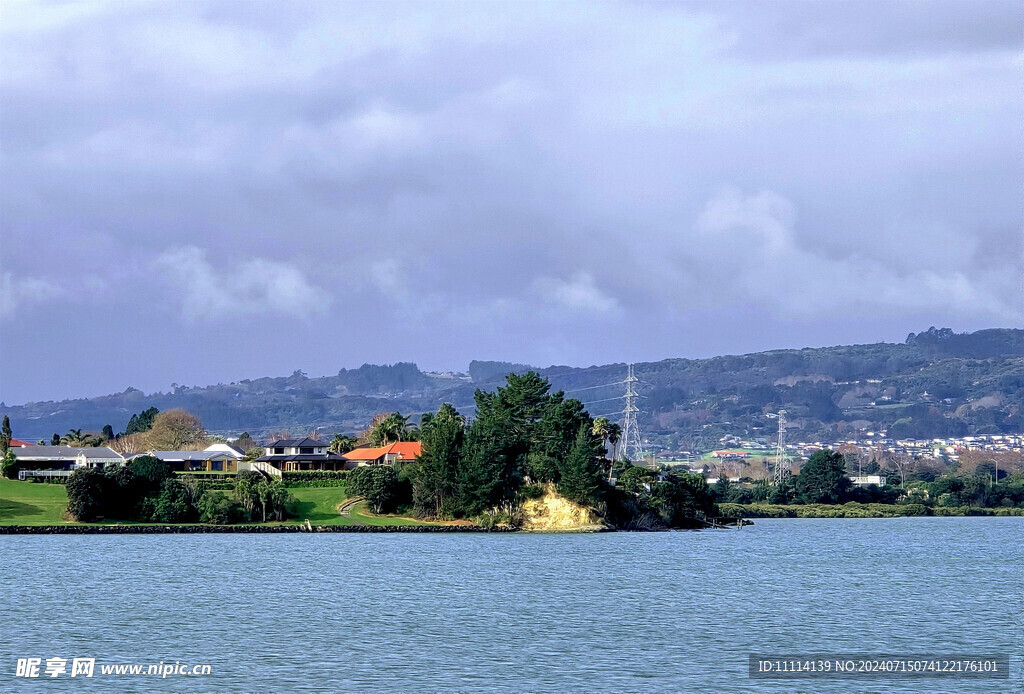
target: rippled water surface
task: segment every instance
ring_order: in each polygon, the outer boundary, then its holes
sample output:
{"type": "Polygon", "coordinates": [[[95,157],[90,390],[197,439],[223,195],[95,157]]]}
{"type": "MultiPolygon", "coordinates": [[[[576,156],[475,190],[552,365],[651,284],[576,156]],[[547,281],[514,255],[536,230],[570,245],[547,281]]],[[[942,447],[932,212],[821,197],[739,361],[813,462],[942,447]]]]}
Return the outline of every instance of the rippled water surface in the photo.
{"type": "Polygon", "coordinates": [[[303,535],[0,536],[0,690],[24,691],[199,691],[496,691],[1024,691],[1024,518],[908,518],[859,520],[761,520],[742,530],[646,534],[548,535],[411,535],[355,534],[303,535]],[[823,653],[830,652],[942,653],[958,651],[1011,653],[1011,680],[963,683],[884,679],[847,682],[768,682],[747,677],[747,654],[753,652],[823,653]],[[104,676],[28,680],[14,677],[17,657],[95,657],[98,663],[208,662],[213,673],[203,678],[104,676]]]}

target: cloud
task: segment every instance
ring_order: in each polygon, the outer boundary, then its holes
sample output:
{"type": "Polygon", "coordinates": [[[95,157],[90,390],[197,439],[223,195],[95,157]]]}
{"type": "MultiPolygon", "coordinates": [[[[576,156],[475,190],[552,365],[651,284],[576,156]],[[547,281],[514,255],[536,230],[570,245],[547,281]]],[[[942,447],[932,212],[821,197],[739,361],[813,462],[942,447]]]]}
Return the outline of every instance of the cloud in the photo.
{"type": "Polygon", "coordinates": [[[154,261],[153,266],[181,296],[184,318],[196,320],[212,320],[241,315],[275,315],[294,318],[306,318],[326,312],[333,298],[328,292],[310,283],[300,269],[288,263],[260,258],[254,258],[235,263],[212,263],[207,260],[205,251],[192,245],[167,250],[154,261]]]}
{"type": "Polygon", "coordinates": [[[0,193],[5,282],[2,310],[31,318],[23,329],[0,333],[4,351],[39,369],[0,367],[6,398],[34,397],[37,384],[49,378],[54,391],[105,382],[94,368],[59,377],[52,364],[80,359],[80,347],[55,339],[27,277],[64,290],[46,300],[89,303],[98,315],[116,316],[153,339],[161,360],[133,363],[131,347],[104,341],[105,321],[82,322],[79,343],[98,344],[136,388],[302,369],[326,373],[365,362],[411,360],[451,369],[490,355],[518,362],[615,361],[893,338],[934,325],[962,330],[1021,323],[1024,108],[1018,29],[1023,10],[1019,1],[709,2],[662,3],[369,2],[237,3],[157,0],[146,2],[7,3],[0,27],[0,164],[7,175],[0,193]],[[264,340],[253,353],[196,352],[189,330],[152,308],[166,296],[192,320],[222,320],[233,315],[323,316],[295,328],[310,339],[264,340]],[[348,325],[402,325],[399,341],[347,341],[348,325]],[[630,326],[644,341],[602,339],[630,326]],[[86,293],[80,271],[109,285],[86,293]],[[137,282],[156,268],[161,283],[137,282]]]}
{"type": "Polygon", "coordinates": [[[16,278],[11,272],[2,272],[0,276],[0,316],[9,317],[14,316],[19,307],[50,302],[61,297],[65,294],[64,290],[58,283],[42,278],[34,277],[16,278]]]}
{"type": "Polygon", "coordinates": [[[699,215],[687,251],[706,266],[706,279],[739,299],[768,307],[780,315],[819,316],[838,312],[853,315],[873,312],[904,313],[939,311],[988,317],[993,320],[1017,321],[1024,317],[1019,300],[1019,269],[1012,266],[985,273],[970,273],[962,268],[968,243],[941,227],[936,233],[946,251],[936,254],[924,249],[917,257],[917,263],[871,255],[874,249],[865,247],[837,256],[827,250],[827,244],[812,242],[797,235],[797,209],[791,201],[776,192],[766,190],[750,195],[730,186],[708,201],[699,215]]]}
{"type": "Polygon", "coordinates": [[[569,279],[542,277],[535,280],[533,284],[534,291],[545,301],[566,310],[594,314],[608,314],[620,310],[620,304],[614,297],[610,296],[597,286],[594,278],[589,272],[575,272],[569,279]]]}

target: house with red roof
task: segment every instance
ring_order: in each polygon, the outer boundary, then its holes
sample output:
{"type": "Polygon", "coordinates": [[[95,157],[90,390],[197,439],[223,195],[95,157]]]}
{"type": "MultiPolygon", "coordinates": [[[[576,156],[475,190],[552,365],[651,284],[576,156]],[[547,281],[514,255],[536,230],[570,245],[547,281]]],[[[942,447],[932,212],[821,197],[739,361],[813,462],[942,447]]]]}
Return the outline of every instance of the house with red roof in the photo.
{"type": "Polygon", "coordinates": [[[393,465],[397,462],[410,461],[418,457],[423,450],[420,442],[412,441],[410,442],[397,442],[386,446],[370,448],[357,448],[343,455],[347,462],[346,467],[351,468],[369,465],[393,465]]]}
{"type": "Polygon", "coordinates": [[[9,444],[10,447],[29,447],[34,445],[34,444],[26,442],[17,439],[11,438],[9,444]]]}

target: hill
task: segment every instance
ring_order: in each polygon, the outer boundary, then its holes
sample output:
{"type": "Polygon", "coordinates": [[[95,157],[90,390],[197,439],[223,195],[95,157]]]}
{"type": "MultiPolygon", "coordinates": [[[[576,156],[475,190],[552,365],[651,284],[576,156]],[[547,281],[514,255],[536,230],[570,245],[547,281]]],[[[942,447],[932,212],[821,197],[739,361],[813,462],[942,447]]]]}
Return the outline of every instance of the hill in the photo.
{"type": "MultiPolygon", "coordinates": [[[[1018,432],[1024,430],[1024,329],[990,329],[964,335],[934,328],[909,336],[905,342],[778,350],[705,359],[671,359],[635,365],[642,395],[640,425],[651,440],[668,448],[709,449],[725,434],[766,439],[774,426],[763,414],[785,407],[794,434],[810,439],[863,430],[887,429],[893,438],[918,438],[1018,432]]],[[[397,410],[405,414],[433,411],[446,400],[471,416],[474,389],[494,389],[509,371],[523,372],[530,366],[474,360],[466,374],[422,372],[415,364],[368,365],[313,379],[299,370],[287,377],[268,377],[203,387],[174,386],[171,391],[147,394],[135,389],[94,398],[0,406],[0,415],[10,415],[16,437],[35,441],[72,428],[98,431],[107,423],[122,432],[132,414],[153,406],[161,410],[182,407],[199,415],[210,432],[232,436],[247,431],[256,438],[285,430],[301,433],[318,427],[325,433],[360,431],[377,412],[397,410]]],[[[621,408],[625,363],[585,367],[553,366],[536,370],[569,395],[583,400],[592,414],[614,416],[621,408]]]]}

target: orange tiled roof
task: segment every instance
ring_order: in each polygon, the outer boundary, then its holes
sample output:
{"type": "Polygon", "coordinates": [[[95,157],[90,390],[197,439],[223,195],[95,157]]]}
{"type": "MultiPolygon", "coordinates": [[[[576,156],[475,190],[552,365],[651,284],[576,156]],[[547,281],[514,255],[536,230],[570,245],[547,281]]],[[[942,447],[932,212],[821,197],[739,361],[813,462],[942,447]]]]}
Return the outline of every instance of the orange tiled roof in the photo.
{"type": "Polygon", "coordinates": [[[390,454],[397,454],[399,458],[403,460],[412,459],[420,455],[422,448],[420,442],[397,442],[387,446],[371,448],[361,448],[355,449],[343,455],[346,459],[356,461],[363,461],[376,460],[390,454]]]}

